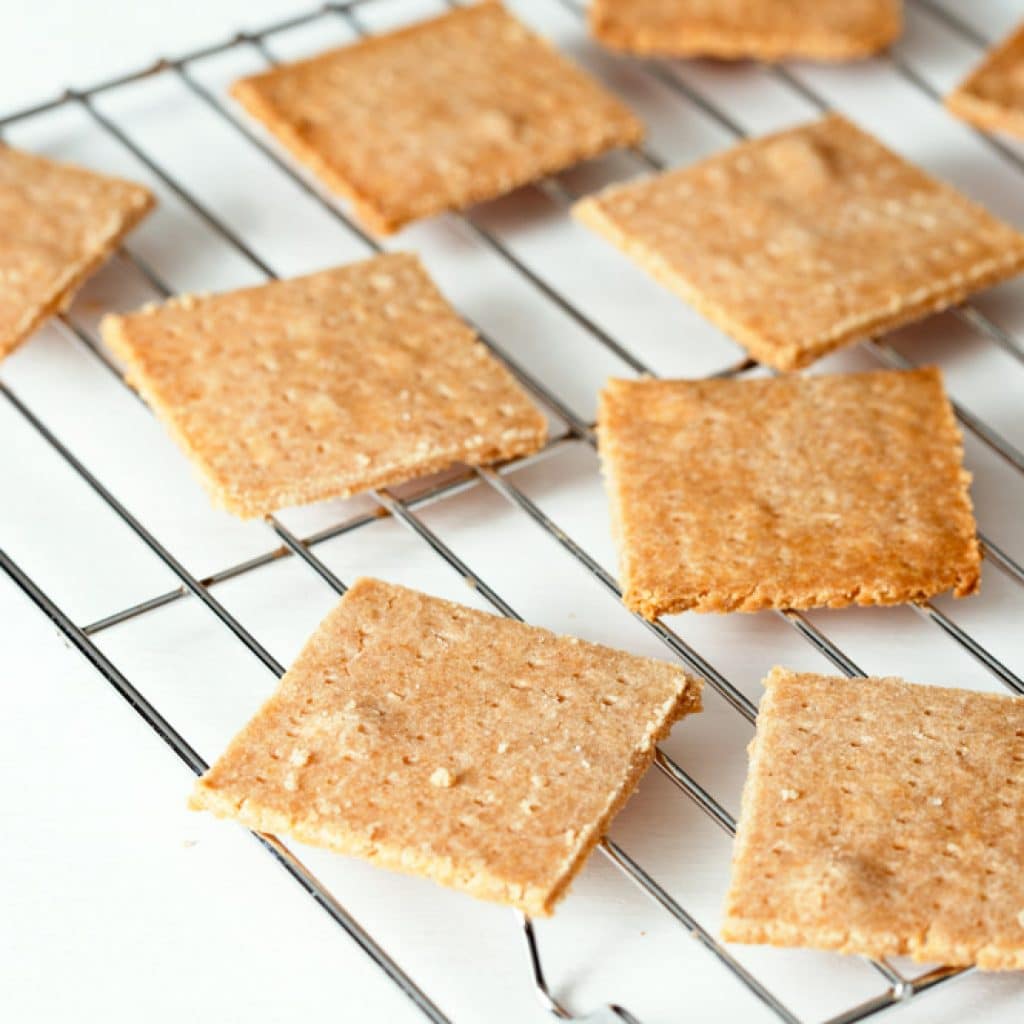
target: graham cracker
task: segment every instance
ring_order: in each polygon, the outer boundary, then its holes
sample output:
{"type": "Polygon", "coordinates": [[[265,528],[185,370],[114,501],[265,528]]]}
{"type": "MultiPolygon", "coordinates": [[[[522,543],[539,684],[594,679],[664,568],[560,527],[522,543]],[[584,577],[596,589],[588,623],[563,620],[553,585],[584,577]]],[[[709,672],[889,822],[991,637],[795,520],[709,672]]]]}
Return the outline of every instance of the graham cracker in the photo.
{"type": "Polygon", "coordinates": [[[918,601],[951,588],[958,597],[976,592],[980,578],[980,553],[968,489],[970,476],[962,467],[962,441],[937,368],[908,371],[885,370],[843,375],[704,380],[611,380],[601,394],[598,418],[599,445],[620,556],[620,574],[625,604],[649,618],[682,611],[723,612],[918,601]]]}
{"type": "Polygon", "coordinates": [[[276,691],[196,785],[190,805],[268,832],[364,858],[380,866],[422,876],[483,899],[509,904],[533,915],[549,915],[654,756],[655,745],[677,719],[700,709],[700,683],[679,668],[487,614],[379,580],[359,579],[314,633],[276,691]]]}
{"type": "Polygon", "coordinates": [[[487,350],[448,304],[413,254],[386,255],[298,278],[208,297],[183,296],[127,316],[108,316],[102,323],[103,340],[127,363],[126,380],[141,393],[197,467],[216,504],[244,517],[266,514],[281,507],[348,495],[439,471],[459,462],[475,465],[529,454],[544,446],[547,422],[509,373],[487,350]]]}
{"type": "Polygon", "coordinates": [[[78,288],[107,258],[133,226],[154,206],[154,196],[142,186],[69,164],[57,162],[0,144],[0,359],[12,352],[48,319],[67,308],[78,288]]]}
{"type": "Polygon", "coordinates": [[[360,221],[371,231],[389,235],[408,222],[503,195],[531,181],[613,148],[637,143],[644,133],[640,121],[620,102],[495,2],[485,2],[241,80],[232,87],[232,95],[330,188],[350,200],[360,221]]]}
{"type": "Polygon", "coordinates": [[[983,129],[1001,131],[1024,139],[1024,22],[1000,44],[989,51],[978,66],[947,96],[945,103],[948,109],[957,116],[983,129]]]}
{"type": "Polygon", "coordinates": [[[1024,699],[913,684],[894,678],[848,679],[796,673],[776,667],[766,679],[742,802],[722,934],[729,941],[818,948],[875,957],[908,955],[916,960],[999,970],[1024,968],[1024,880],[1019,867],[1024,850],[1020,827],[1024,798],[1024,699]]]}
{"type": "Polygon", "coordinates": [[[613,188],[583,200],[574,207],[576,217],[615,244],[748,349],[757,360],[784,371],[804,366],[830,351],[953,305],[973,292],[1016,274],[1024,265],[1024,237],[952,188],[909,164],[841,116],[833,114],[810,124],[749,141],[698,164],[613,188]]]}
{"type": "Polygon", "coordinates": [[[669,56],[709,56],[724,59],[753,58],[772,61],[788,58],[839,61],[866,57],[881,50],[898,37],[902,29],[902,3],[898,0],[717,0],[713,4],[703,0],[594,0],[590,7],[591,34],[607,46],[636,53],[669,56]]]}

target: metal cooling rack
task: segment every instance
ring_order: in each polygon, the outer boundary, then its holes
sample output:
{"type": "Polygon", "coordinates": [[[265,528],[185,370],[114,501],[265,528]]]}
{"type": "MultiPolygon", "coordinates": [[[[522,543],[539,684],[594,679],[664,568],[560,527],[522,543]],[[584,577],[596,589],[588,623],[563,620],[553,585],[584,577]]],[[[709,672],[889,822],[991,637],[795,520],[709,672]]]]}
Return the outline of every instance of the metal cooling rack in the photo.
{"type": "MultiPolygon", "coordinates": [[[[285,669],[213,594],[217,585],[293,555],[341,594],[346,585],[317,554],[317,546],[390,515],[407,527],[504,616],[520,619],[514,609],[424,523],[418,511],[475,487],[489,487],[554,539],[612,595],[621,596],[615,577],[510,480],[513,471],[545,458],[571,444],[596,445],[594,429],[543,382],[517,363],[498,340],[481,331],[483,341],[560,425],[542,450],[528,458],[465,471],[400,498],[387,489],[371,493],[379,512],[353,516],[308,536],[298,537],[273,515],[266,519],[278,542],[259,555],[198,579],[147,529],[2,379],[0,394],[180,581],[180,585],[90,623],[78,624],[2,549],[0,565],[76,648],[197,775],[207,765],[191,745],[98,646],[93,637],[115,625],[154,612],[186,597],[196,598],[269,670],[279,677],[285,669]]],[[[384,251],[339,206],[227,102],[201,84],[189,69],[203,59],[238,48],[253,48],[268,64],[276,62],[265,44],[273,36],[323,18],[341,18],[356,35],[368,35],[359,10],[387,0],[351,0],[323,5],[298,15],[82,89],[71,89],[52,99],[0,117],[0,129],[63,107],[78,107],[95,128],[125,149],[232,249],[269,280],[277,277],[269,264],[125,130],[98,109],[93,98],[158,75],[177,76],[195,100],[211,110],[372,252],[384,251]]],[[[271,835],[253,834],[263,846],[431,1022],[446,1024],[450,1019],[284,844],[271,835]]],[[[800,1024],[800,1018],[724,948],[687,910],[617,843],[606,837],[598,849],[685,929],[780,1020],[800,1024]]],[[[458,215],[478,241],[502,258],[536,293],[538,301],[552,304],[634,372],[654,375],[651,368],[515,254],[471,212],[458,215]]],[[[910,979],[885,960],[871,962],[887,984],[885,991],[828,1019],[827,1024],[851,1024],[902,1004],[969,972],[944,966],[910,979]]],[[[757,706],[668,624],[636,617],[666,648],[751,724],[757,706]]],[[[946,614],[927,601],[915,610],[949,636],[1011,692],[1024,695],[1024,681],[946,614]]],[[[533,983],[543,1006],[555,1017],[568,1020],[639,1023],[625,1008],[613,1005],[576,1017],[550,994],[531,922],[521,917],[533,983]]],[[[744,129],[710,97],[682,79],[673,63],[648,61],[637,66],[739,139],[744,129]]],[[[661,749],[654,760],[658,769],[731,837],[736,820],[679,764],[661,749]]],[[[865,674],[841,648],[799,611],[787,610],[776,614],[848,677],[865,674]]],[[[970,328],[1023,364],[1024,343],[969,302],[952,311],[970,328]]],[[[955,404],[960,424],[1018,472],[1024,474],[1024,453],[977,416],[955,404]]],[[[977,47],[992,44],[972,27],[931,0],[912,0],[919,9],[977,47]]],[[[121,372],[93,335],[71,313],[60,317],[60,323],[121,381],[121,372]]],[[[981,535],[985,557],[1017,585],[1024,585],[1024,568],[986,534],[981,535]]],[[[819,111],[828,104],[797,72],[775,65],[768,71],[819,111]]],[[[172,294],[158,270],[124,246],[117,257],[139,272],[159,298],[172,294]]],[[[941,98],[930,82],[894,51],[884,56],[908,82],[934,100],[941,98]]],[[[876,337],[862,346],[881,365],[905,368],[911,364],[887,342],[876,337]]],[[[560,178],[549,178],[532,185],[566,208],[576,197],[560,178]]],[[[1024,160],[1012,147],[978,132],[999,157],[1024,172],[1024,160]]],[[[663,162],[646,148],[635,148],[631,154],[645,170],[662,170],[663,162]]],[[[757,368],[746,358],[714,376],[737,376],[757,368]]],[[[570,0],[551,0],[582,19],[583,11],[570,0]]]]}

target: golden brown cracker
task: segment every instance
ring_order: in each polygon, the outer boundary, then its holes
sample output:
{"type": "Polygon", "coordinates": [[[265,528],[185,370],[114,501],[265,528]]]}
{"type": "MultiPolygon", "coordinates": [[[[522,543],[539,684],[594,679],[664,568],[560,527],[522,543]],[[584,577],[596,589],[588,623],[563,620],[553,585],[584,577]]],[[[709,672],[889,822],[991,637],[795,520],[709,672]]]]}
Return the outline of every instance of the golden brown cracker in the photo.
{"type": "Polygon", "coordinates": [[[1000,44],[989,51],[979,65],[946,98],[946,106],[954,114],[983,129],[999,131],[1024,138],[1024,22],[1000,44]]]}
{"type": "Polygon", "coordinates": [[[367,859],[381,866],[423,876],[481,898],[513,905],[531,915],[549,915],[654,756],[656,743],[679,717],[700,710],[700,684],[679,668],[487,614],[374,579],[360,579],[314,633],[276,691],[197,784],[191,803],[260,831],[271,832],[367,859]]]}
{"type": "Polygon", "coordinates": [[[496,3],[486,2],[238,81],[232,95],[330,188],[351,200],[361,222],[372,231],[387,234],[412,221],[500,196],[524,184],[615,147],[637,143],[643,134],[642,125],[625,106],[496,3]]]}
{"type": "Polygon", "coordinates": [[[748,349],[755,359],[784,371],[800,367],[841,346],[896,327],[952,305],[976,291],[1017,274],[1024,264],[1024,237],[952,188],[908,163],[841,116],[833,114],[811,124],[752,140],[694,165],[609,189],[578,202],[575,216],[616,245],[748,349]]]}
{"type": "Polygon", "coordinates": [[[480,464],[532,453],[546,441],[546,421],[508,372],[486,349],[440,294],[415,255],[392,254],[298,278],[209,297],[184,296],[133,314],[103,320],[104,341],[127,363],[127,377],[166,424],[199,471],[216,504],[244,517],[266,514],[280,508],[390,485],[449,467],[455,463],[480,464]]]}
{"type": "Polygon", "coordinates": [[[649,618],[687,610],[719,612],[917,601],[952,588],[958,597],[975,592],[980,580],[980,557],[959,432],[936,368],[823,376],[787,376],[762,379],[609,381],[600,398],[598,436],[620,557],[620,576],[625,604],[649,618]]]}
{"type": "Polygon", "coordinates": [[[67,308],[78,288],[106,259],[135,224],[154,206],[154,197],[145,187],[68,164],[57,162],[0,144],[0,349],[0,359],[9,354],[49,318],[67,308]]]}
{"type": "Polygon", "coordinates": [[[712,0],[594,0],[589,8],[591,32],[600,42],[612,48],[642,54],[669,56],[708,56],[724,59],[754,58],[771,61],[794,57],[828,61],[849,60],[868,56],[884,48],[900,34],[903,25],[901,0],[712,0]]]}
{"type": "Polygon", "coordinates": [[[895,678],[846,679],[796,673],[776,667],[766,680],[742,803],[722,932],[726,940],[825,949],[876,957],[908,955],[918,960],[995,970],[1024,968],[1024,883],[1020,870],[1024,844],[1019,824],[1024,808],[1024,702],[1020,698],[911,684],[895,678]]]}

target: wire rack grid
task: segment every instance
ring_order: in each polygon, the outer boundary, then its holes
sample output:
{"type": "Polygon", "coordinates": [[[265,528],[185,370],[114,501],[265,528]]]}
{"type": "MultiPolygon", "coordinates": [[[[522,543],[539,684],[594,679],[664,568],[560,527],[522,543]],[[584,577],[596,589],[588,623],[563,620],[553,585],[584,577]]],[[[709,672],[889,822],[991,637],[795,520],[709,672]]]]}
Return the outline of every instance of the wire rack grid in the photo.
{"type": "MultiPolygon", "coordinates": [[[[193,771],[206,768],[201,755],[101,648],[96,638],[115,626],[144,617],[186,598],[195,598],[275,677],[285,670],[273,653],[214,593],[218,586],[288,558],[296,558],[339,595],[346,584],[317,550],[328,542],[363,530],[387,515],[405,526],[502,616],[521,618],[507,599],[472,568],[424,517],[425,510],[475,489],[486,488],[546,534],[610,596],[621,597],[615,577],[592,551],[545,511],[514,479],[523,469],[549,459],[574,446],[595,447],[594,425],[537,372],[513,355],[515,347],[478,324],[482,339],[548,412],[554,426],[545,449],[528,459],[453,473],[406,488],[371,493],[375,506],[301,535],[280,516],[266,517],[274,546],[198,578],[6,380],[0,380],[0,392],[8,404],[178,580],[176,586],[80,624],[12,556],[0,550],[0,565],[193,771]]],[[[157,77],[172,77],[228,131],[298,189],[328,218],[371,253],[383,246],[354,223],[343,209],[196,72],[205,60],[236,50],[248,50],[264,64],[276,63],[274,41],[293,30],[331,20],[353,37],[372,33],[372,12],[394,0],[354,0],[327,5],[198,50],[0,117],[2,131],[71,107],[83,115],[90,129],[111,140],[256,275],[269,280],[279,276],[272,263],[140,138],[102,108],[100,99],[157,77]]],[[[457,217],[462,229],[529,289],[534,301],[551,308],[627,372],[655,375],[655,366],[540,270],[477,210],[457,217]]],[[[608,860],[695,938],[771,1015],[791,1023],[803,1019],[724,946],[617,841],[607,837],[599,847],[608,860]]],[[[430,1020],[440,1023],[451,1019],[293,853],[274,836],[256,835],[257,839],[430,1020]]],[[[906,1003],[969,972],[940,967],[917,974],[884,961],[871,963],[884,982],[882,991],[827,1017],[831,1024],[861,1020],[906,1003]]],[[[672,102],[688,106],[732,138],[746,137],[749,129],[695,82],[682,65],[669,62],[630,64],[630,74],[651,79],[672,102]]],[[[756,716],[755,701],[685,639],[681,624],[635,619],[657,642],[706,681],[727,707],[751,724],[756,716]]],[[[915,609],[1010,692],[1024,694],[1024,680],[983,642],[931,601],[915,609]]],[[[660,773],[730,837],[735,831],[735,818],[681,762],[662,748],[654,761],[660,773]]],[[[1015,363],[1024,362],[1024,342],[979,304],[966,303],[952,312],[962,325],[1015,363]]],[[[810,615],[788,609],[777,617],[841,672],[855,677],[866,673],[810,615]]],[[[1024,455],[1010,438],[958,402],[955,407],[963,428],[1013,473],[1024,474],[1024,455]]],[[[755,69],[813,114],[832,105],[803,68],[755,69]]],[[[122,372],[98,341],[94,325],[77,305],[59,319],[61,328],[120,381],[122,372]]],[[[121,272],[136,275],[152,297],[167,297],[175,291],[155,262],[127,245],[117,254],[121,272]]],[[[533,981],[543,1005],[558,1018],[578,1020],[549,992],[532,923],[521,919],[533,981]]],[[[975,29],[930,0],[915,0],[915,13],[976,48],[986,41],[975,29]]],[[[568,174],[539,181],[531,190],[561,213],[576,198],[587,175],[568,174]]],[[[981,535],[986,559],[1015,586],[1024,585],[1024,568],[983,522],[981,535]]],[[[626,160],[598,162],[604,175],[663,169],[667,161],[653,146],[632,150],[626,160]]],[[[942,94],[898,49],[880,59],[931,102],[942,94]]],[[[874,339],[860,347],[869,361],[900,368],[911,364],[890,340],[874,339]]],[[[979,135],[983,145],[1016,171],[1024,171],[1024,160],[1013,146],[979,135]]],[[[739,359],[708,374],[731,377],[760,371],[751,359],[739,359]]],[[[611,1003],[586,1019],[637,1021],[629,1011],[611,1003]]],[[[584,12],[570,0],[546,0],[579,28],[584,12]]]]}

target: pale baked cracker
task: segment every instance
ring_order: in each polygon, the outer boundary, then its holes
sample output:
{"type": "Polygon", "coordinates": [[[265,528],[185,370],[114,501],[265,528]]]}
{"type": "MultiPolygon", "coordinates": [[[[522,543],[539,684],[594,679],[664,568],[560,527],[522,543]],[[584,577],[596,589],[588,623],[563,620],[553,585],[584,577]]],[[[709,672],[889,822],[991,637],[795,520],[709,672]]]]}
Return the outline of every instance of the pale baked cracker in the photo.
{"type": "Polygon", "coordinates": [[[1020,698],[911,684],[895,678],[859,679],[832,678],[775,668],[766,679],[744,792],[722,931],[725,940],[827,949],[876,957],[908,955],[917,960],[998,970],[1024,968],[1024,877],[1020,869],[1024,848],[1024,702],[1020,698]]]}
{"type": "Polygon", "coordinates": [[[315,632],[273,695],[196,785],[191,804],[248,826],[362,857],[381,866],[423,876],[481,898],[513,905],[531,915],[549,914],[653,758],[656,744],[678,718],[700,710],[700,683],[676,667],[487,614],[385,582],[366,578],[358,580],[315,632]]]}
{"type": "Polygon", "coordinates": [[[639,142],[643,126],[625,106],[496,3],[486,2],[241,80],[232,87],[232,95],[333,190],[350,199],[358,218],[372,231],[388,234],[411,221],[499,196],[527,183],[615,147],[639,142]]]}
{"type": "Polygon", "coordinates": [[[103,319],[103,339],[127,365],[126,379],[143,395],[197,467],[216,504],[241,516],[256,516],[286,506],[342,496],[436,472],[458,462],[480,464],[532,453],[545,443],[546,419],[448,304],[413,254],[392,254],[302,277],[210,297],[184,296],[133,314],[103,319]]]}
{"type": "Polygon", "coordinates": [[[798,368],[843,345],[891,329],[958,302],[971,293],[1016,274],[1024,265],[1024,237],[948,186],[900,158],[844,118],[834,114],[807,125],[746,142],[698,164],[610,189],[581,201],[573,208],[577,218],[610,240],[743,345],[759,361],[783,370],[798,368]]]}
{"type": "Polygon", "coordinates": [[[599,445],[620,556],[620,576],[625,604],[649,618],[687,610],[718,612],[917,601],[952,588],[958,597],[974,593],[980,582],[980,557],[959,433],[937,369],[883,370],[856,374],[691,381],[611,380],[601,394],[598,421],[599,445]]]}
{"type": "Polygon", "coordinates": [[[1024,22],[1000,44],[989,51],[978,66],[946,98],[946,106],[954,114],[983,129],[1001,131],[1024,138],[1024,22]]]}
{"type": "Polygon", "coordinates": [[[609,47],[637,53],[670,56],[709,56],[727,59],[755,58],[772,61],[792,57],[837,61],[865,57],[887,47],[902,31],[902,3],[898,0],[593,0],[589,9],[592,35],[609,47]]]}
{"type": "Polygon", "coordinates": [[[107,258],[130,229],[154,206],[154,196],[140,185],[48,159],[0,144],[0,359],[9,354],[49,318],[67,308],[80,285],[107,258]]]}

